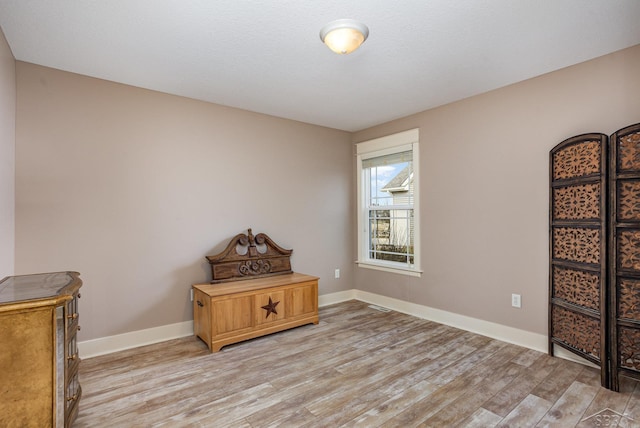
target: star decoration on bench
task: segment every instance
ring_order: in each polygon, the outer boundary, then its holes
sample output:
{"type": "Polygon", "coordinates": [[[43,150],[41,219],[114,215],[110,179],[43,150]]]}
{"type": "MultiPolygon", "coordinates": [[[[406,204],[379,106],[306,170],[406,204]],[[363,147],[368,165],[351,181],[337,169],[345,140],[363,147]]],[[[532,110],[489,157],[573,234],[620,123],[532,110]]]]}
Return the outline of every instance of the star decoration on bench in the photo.
{"type": "Polygon", "coordinates": [[[268,304],[261,307],[261,308],[267,310],[266,317],[264,318],[268,318],[271,313],[273,313],[277,315],[276,306],[280,303],[279,301],[273,302],[270,296],[269,298],[269,302],[268,304]]]}

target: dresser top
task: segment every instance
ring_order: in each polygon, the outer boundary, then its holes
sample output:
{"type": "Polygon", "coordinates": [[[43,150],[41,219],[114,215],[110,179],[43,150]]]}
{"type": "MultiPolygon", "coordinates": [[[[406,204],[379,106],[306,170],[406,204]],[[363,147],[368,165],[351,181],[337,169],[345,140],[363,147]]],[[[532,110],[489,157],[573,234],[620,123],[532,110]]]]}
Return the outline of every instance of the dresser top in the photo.
{"type": "Polygon", "coordinates": [[[59,296],[63,294],[70,294],[70,290],[76,288],[72,286],[81,284],[78,272],[55,272],[53,273],[46,273],[26,275],[12,276],[7,277],[0,281],[0,304],[12,303],[31,300],[44,299],[59,296]]]}

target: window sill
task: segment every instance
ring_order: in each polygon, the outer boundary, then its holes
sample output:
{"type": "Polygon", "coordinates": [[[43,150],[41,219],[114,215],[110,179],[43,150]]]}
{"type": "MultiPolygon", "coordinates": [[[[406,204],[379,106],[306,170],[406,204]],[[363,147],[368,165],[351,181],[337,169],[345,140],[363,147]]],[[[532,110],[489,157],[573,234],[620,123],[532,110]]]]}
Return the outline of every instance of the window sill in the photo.
{"type": "Polygon", "coordinates": [[[418,269],[410,268],[405,268],[389,263],[390,264],[378,262],[374,263],[366,261],[356,261],[356,263],[359,267],[376,270],[400,274],[415,277],[420,277],[423,271],[418,269]]]}

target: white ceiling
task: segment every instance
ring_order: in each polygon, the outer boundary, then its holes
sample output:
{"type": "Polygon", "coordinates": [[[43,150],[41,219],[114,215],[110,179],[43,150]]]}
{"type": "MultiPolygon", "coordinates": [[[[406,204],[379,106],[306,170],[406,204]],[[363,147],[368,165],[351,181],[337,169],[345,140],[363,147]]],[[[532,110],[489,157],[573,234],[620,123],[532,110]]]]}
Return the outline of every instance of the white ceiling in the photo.
{"type": "Polygon", "coordinates": [[[0,0],[0,24],[16,59],[122,83],[348,131],[354,131],[514,83],[640,43],[640,0],[197,0],[0,0]],[[340,17],[360,20],[370,28],[370,37],[358,51],[346,57],[332,53],[319,39],[320,27],[340,17]]]}

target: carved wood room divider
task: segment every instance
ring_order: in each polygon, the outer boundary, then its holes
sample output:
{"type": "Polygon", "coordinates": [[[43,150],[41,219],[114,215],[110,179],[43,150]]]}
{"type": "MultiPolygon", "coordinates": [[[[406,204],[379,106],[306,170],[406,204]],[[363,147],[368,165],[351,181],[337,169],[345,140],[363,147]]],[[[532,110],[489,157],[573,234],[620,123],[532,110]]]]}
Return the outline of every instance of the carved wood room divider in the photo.
{"type": "Polygon", "coordinates": [[[598,133],[581,135],[567,139],[550,151],[550,208],[549,353],[553,355],[554,344],[577,354],[601,367],[601,382],[604,387],[618,391],[620,373],[640,380],[640,123],[619,130],[610,137],[598,133]]]}
{"type": "Polygon", "coordinates": [[[640,123],[619,130],[611,136],[610,189],[609,246],[610,250],[609,273],[609,283],[612,289],[610,296],[610,306],[615,309],[610,312],[611,372],[613,389],[617,390],[619,373],[640,379],[640,123]]]}
{"type": "MultiPolygon", "coordinates": [[[[607,361],[606,340],[606,311],[602,310],[606,303],[606,204],[607,170],[606,166],[608,137],[603,134],[586,134],[568,139],[556,146],[550,153],[550,174],[551,178],[550,199],[550,240],[551,244],[550,267],[550,302],[549,323],[550,353],[553,354],[553,343],[557,344],[600,366],[607,361]]],[[[609,384],[608,371],[602,370],[601,381],[604,386],[609,384]]]]}

